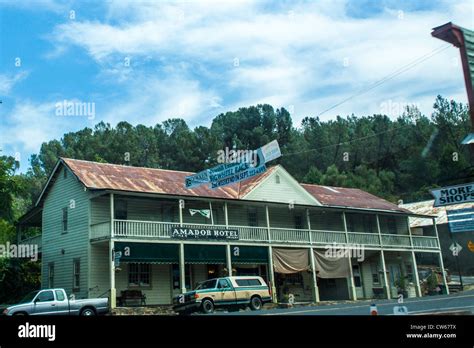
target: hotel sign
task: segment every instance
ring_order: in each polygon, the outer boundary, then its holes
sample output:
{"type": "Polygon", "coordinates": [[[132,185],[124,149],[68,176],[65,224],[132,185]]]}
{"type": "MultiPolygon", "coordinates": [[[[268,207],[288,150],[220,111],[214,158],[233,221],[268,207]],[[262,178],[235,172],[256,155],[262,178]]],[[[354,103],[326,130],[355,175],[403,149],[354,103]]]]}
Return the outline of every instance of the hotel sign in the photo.
{"type": "Polygon", "coordinates": [[[466,184],[442,188],[434,190],[431,190],[431,193],[435,199],[434,206],[435,207],[474,202],[474,183],[470,183],[466,184]]]}
{"type": "Polygon", "coordinates": [[[183,239],[192,240],[190,239],[197,240],[221,239],[230,240],[239,240],[239,231],[235,229],[220,229],[213,227],[199,228],[194,228],[175,226],[171,228],[170,233],[171,238],[183,239]]]}

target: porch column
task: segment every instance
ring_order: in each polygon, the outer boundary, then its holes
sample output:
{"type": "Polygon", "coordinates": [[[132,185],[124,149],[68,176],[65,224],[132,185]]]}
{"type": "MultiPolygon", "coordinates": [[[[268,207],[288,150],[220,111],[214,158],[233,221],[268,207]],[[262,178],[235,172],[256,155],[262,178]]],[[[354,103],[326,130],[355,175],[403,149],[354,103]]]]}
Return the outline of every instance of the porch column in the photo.
{"type": "Polygon", "coordinates": [[[312,286],[313,293],[313,297],[316,303],[320,302],[319,291],[319,289],[317,283],[317,277],[315,261],[314,255],[313,248],[308,249],[310,253],[310,257],[312,276],[312,282],[313,288],[312,286]]]}
{"type": "Polygon", "coordinates": [[[265,205],[265,209],[266,217],[267,226],[268,242],[271,243],[271,234],[270,223],[269,210],[268,205],[265,205]]]}
{"type": "Polygon", "coordinates": [[[228,276],[232,276],[232,268],[231,251],[230,244],[227,244],[226,247],[226,259],[228,272],[228,276]]]}
{"type": "Polygon", "coordinates": [[[179,219],[180,225],[182,228],[183,224],[183,212],[184,204],[185,204],[183,199],[179,199],[179,219]]]}
{"type": "Polygon", "coordinates": [[[446,273],[444,268],[444,264],[443,260],[442,253],[440,245],[439,236],[436,223],[436,218],[434,218],[432,219],[434,228],[438,243],[438,249],[439,249],[438,253],[439,257],[439,261],[443,277],[443,283],[445,287],[446,291],[446,294],[449,294],[449,289],[446,277],[446,273]]]}
{"type": "Polygon", "coordinates": [[[389,283],[387,275],[386,265],[385,262],[384,252],[385,251],[381,250],[381,261],[383,273],[384,283],[384,287],[385,285],[387,299],[390,299],[391,297],[391,288],[389,287],[389,283]]]}
{"type": "Polygon", "coordinates": [[[181,293],[185,293],[186,291],[185,278],[185,268],[184,249],[184,243],[180,243],[179,246],[179,263],[180,283],[181,293]]]}
{"type": "Polygon", "coordinates": [[[114,204],[114,195],[112,192],[110,195],[110,230],[109,253],[109,266],[110,288],[110,308],[112,309],[116,308],[116,295],[115,278],[114,251],[115,253],[114,246],[114,219],[115,215],[114,204]]]}
{"type": "Polygon", "coordinates": [[[269,265],[268,269],[270,281],[271,284],[270,284],[272,292],[272,299],[273,303],[277,303],[277,298],[275,280],[273,264],[272,251],[272,246],[269,246],[268,249],[268,255],[269,265]]]}
{"type": "Polygon", "coordinates": [[[110,287],[110,308],[112,309],[116,308],[116,297],[115,278],[114,251],[114,240],[111,239],[109,242],[109,261],[110,259],[109,265],[110,287]]]}
{"type": "MultiPolygon", "coordinates": [[[[348,262],[349,272],[349,276],[350,278],[348,283],[349,289],[349,293],[352,300],[357,300],[357,297],[355,283],[353,273],[351,257],[351,255],[349,252],[348,262]]],[[[347,225],[346,217],[345,212],[342,212],[344,229],[345,235],[346,244],[346,248],[349,248],[349,239],[347,225]]]]}
{"type": "Polygon", "coordinates": [[[224,203],[224,207],[225,223],[227,229],[229,224],[228,221],[228,211],[227,202],[224,203]]]}
{"type": "Polygon", "coordinates": [[[214,225],[214,219],[213,214],[212,203],[210,200],[209,203],[210,214],[211,220],[211,224],[214,225]]]}
{"type": "Polygon", "coordinates": [[[416,258],[414,250],[411,251],[412,261],[412,265],[414,276],[415,285],[417,297],[422,297],[421,287],[420,285],[419,276],[417,268],[417,265],[416,258]]]}

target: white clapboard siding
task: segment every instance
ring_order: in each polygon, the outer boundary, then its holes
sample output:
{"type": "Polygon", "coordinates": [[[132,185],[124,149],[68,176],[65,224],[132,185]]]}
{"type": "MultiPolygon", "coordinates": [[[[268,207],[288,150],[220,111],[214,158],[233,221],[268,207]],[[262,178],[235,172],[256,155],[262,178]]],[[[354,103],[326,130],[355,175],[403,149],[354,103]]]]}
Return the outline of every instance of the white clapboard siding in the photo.
{"type": "Polygon", "coordinates": [[[89,235],[89,200],[82,184],[78,182],[74,175],[68,169],[67,178],[63,176],[64,167],[58,171],[56,179],[44,201],[42,224],[43,241],[42,246],[42,288],[48,287],[48,265],[54,262],[54,286],[64,288],[68,294],[72,294],[73,278],[73,259],[80,259],[80,292],[75,292],[76,298],[85,298],[88,294],[88,286],[87,282],[89,235]],[[68,208],[68,233],[62,233],[63,208],[68,208]]]}

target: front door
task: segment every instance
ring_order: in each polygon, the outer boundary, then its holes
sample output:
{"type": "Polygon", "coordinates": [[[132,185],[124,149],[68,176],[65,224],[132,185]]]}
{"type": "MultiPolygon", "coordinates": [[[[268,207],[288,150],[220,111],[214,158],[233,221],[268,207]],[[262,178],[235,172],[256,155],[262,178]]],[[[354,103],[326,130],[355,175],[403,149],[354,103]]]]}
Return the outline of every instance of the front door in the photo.
{"type": "Polygon", "coordinates": [[[352,265],[353,271],[354,282],[356,293],[357,298],[364,298],[364,294],[362,281],[361,268],[359,264],[354,264],[356,265],[352,265]]]}

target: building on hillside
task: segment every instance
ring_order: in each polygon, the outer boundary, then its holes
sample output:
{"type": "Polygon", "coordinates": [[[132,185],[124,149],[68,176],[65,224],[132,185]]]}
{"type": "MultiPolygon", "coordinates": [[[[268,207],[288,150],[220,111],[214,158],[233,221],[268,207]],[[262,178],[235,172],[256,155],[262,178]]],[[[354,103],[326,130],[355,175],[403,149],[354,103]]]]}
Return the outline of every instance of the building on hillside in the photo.
{"type": "MultiPolygon", "coordinates": [[[[445,268],[449,270],[452,275],[458,275],[458,265],[462,275],[469,276],[474,276],[474,229],[470,231],[450,233],[448,219],[448,211],[458,211],[462,209],[472,209],[474,204],[468,203],[457,204],[443,207],[433,207],[434,200],[424,201],[406,204],[400,204],[400,207],[407,209],[416,214],[436,216],[436,223],[445,268]],[[453,243],[458,243],[462,248],[460,252],[455,256],[450,248],[453,243]]],[[[433,224],[432,220],[410,217],[410,226],[412,235],[422,235],[428,230],[433,230],[433,224]]]]}
{"type": "Polygon", "coordinates": [[[194,287],[199,282],[222,275],[260,275],[271,285],[274,301],[283,301],[292,293],[297,302],[351,299],[368,299],[380,296],[391,298],[397,295],[397,280],[403,275],[413,284],[411,296],[421,296],[417,268],[418,255],[431,254],[437,263],[441,261],[438,237],[434,229],[413,236],[408,226],[408,217],[432,218],[424,215],[418,215],[359,189],[300,184],[280,165],[269,168],[265,173],[242,182],[213,190],[204,185],[185,190],[184,179],[192,173],[168,170],[134,167],[61,158],[49,178],[34,208],[19,222],[20,240],[23,226],[41,226],[42,260],[42,287],[62,287],[79,298],[111,295],[113,307],[123,291],[135,289],[146,295],[146,305],[170,304],[173,296],[194,287]],[[325,252],[352,247],[351,257],[335,258],[325,252]],[[354,254],[362,249],[363,255],[354,254]]]}

